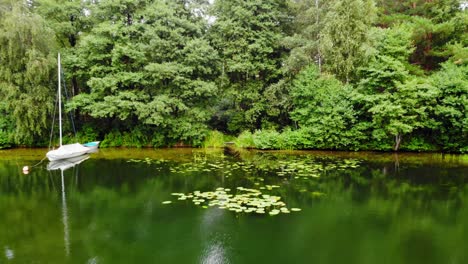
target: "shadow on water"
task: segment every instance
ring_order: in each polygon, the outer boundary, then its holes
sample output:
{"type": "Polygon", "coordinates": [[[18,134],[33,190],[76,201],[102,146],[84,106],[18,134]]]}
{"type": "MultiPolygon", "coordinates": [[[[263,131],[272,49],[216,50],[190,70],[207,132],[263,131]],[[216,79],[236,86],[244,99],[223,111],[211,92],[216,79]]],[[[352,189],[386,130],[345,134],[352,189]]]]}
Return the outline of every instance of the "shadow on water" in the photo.
{"type": "Polygon", "coordinates": [[[468,243],[468,165],[466,156],[365,153],[305,152],[275,152],[180,149],[174,150],[123,150],[103,150],[78,164],[65,170],[48,171],[45,163],[35,168],[27,175],[21,174],[21,166],[39,161],[42,157],[33,153],[23,156],[24,152],[1,152],[0,168],[0,225],[7,228],[0,228],[0,263],[246,263],[468,263],[468,253],[465,247],[468,243]],[[210,207],[197,206],[190,200],[179,200],[170,193],[190,193],[196,191],[211,191],[221,187],[235,190],[239,186],[258,189],[267,194],[280,196],[289,208],[297,207],[303,210],[275,216],[241,213],[210,207]],[[162,204],[169,199],[172,203],[162,204]]]}

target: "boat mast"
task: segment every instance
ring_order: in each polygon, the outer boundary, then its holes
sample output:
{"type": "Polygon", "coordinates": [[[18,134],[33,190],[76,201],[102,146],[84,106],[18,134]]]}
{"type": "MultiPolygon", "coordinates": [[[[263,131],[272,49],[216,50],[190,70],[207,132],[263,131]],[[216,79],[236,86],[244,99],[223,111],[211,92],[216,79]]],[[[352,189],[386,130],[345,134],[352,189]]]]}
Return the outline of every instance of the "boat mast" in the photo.
{"type": "Polygon", "coordinates": [[[61,78],[60,53],[58,53],[58,96],[59,114],[59,146],[62,146],[62,122],[61,103],[61,78]]]}

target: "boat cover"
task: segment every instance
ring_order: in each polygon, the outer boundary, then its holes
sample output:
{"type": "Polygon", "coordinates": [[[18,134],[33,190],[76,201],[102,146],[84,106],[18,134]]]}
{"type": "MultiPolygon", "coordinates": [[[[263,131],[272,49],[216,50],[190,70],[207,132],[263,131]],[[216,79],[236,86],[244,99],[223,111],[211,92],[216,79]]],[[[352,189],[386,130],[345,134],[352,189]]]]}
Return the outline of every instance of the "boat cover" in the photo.
{"type": "Polygon", "coordinates": [[[83,155],[89,152],[91,150],[87,147],[83,146],[84,145],[77,143],[73,143],[75,144],[69,144],[60,146],[58,149],[49,151],[46,155],[49,160],[52,161],[71,158],[83,155]]]}

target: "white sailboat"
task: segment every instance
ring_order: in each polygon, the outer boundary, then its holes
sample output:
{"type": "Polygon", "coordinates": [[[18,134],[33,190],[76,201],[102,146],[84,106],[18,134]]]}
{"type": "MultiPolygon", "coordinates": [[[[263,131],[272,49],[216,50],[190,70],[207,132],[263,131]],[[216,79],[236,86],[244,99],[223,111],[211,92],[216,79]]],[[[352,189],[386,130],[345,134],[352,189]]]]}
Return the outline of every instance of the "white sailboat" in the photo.
{"type": "Polygon", "coordinates": [[[62,145],[62,119],[61,96],[61,75],[60,58],[60,54],[58,54],[58,97],[59,119],[59,148],[54,150],[47,152],[46,156],[50,161],[54,161],[58,160],[67,159],[83,155],[95,151],[95,149],[83,145],[79,143],[70,144],[62,145]]]}

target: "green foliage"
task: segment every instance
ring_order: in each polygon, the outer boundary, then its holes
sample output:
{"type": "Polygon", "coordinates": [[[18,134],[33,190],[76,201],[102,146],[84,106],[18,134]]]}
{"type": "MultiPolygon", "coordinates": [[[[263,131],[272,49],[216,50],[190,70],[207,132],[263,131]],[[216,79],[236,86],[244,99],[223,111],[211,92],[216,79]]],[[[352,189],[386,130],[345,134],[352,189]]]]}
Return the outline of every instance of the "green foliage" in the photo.
{"type": "Polygon", "coordinates": [[[173,139],[181,140],[200,145],[207,127],[206,123],[211,115],[211,109],[203,106],[214,99],[217,89],[212,80],[217,62],[217,54],[201,34],[205,29],[206,25],[203,19],[191,11],[191,6],[180,2],[162,1],[103,1],[90,4],[91,19],[96,24],[89,33],[82,38],[78,44],[77,56],[74,60],[79,61],[76,77],[86,79],[89,92],[79,94],[69,106],[73,109],[78,109],[96,119],[117,119],[129,125],[124,129],[129,129],[137,124],[142,124],[157,130],[173,139]]]}
{"type": "Polygon", "coordinates": [[[439,145],[446,151],[463,152],[467,151],[466,146],[468,146],[468,65],[456,65],[450,61],[442,65],[442,70],[431,76],[431,84],[439,90],[436,99],[437,103],[434,107],[433,118],[437,121],[436,134],[436,139],[439,145]]]}
{"type": "Polygon", "coordinates": [[[398,85],[396,89],[393,93],[385,92],[378,96],[374,96],[375,103],[368,111],[373,117],[372,121],[374,126],[373,137],[378,140],[383,140],[388,136],[397,137],[406,134],[410,134],[415,130],[421,128],[431,128],[436,124],[429,117],[431,107],[437,103],[435,99],[437,92],[434,88],[424,80],[420,79],[413,79],[404,84],[398,85]]]}
{"type": "Polygon", "coordinates": [[[249,131],[245,131],[241,133],[240,133],[234,142],[235,142],[236,147],[243,148],[255,148],[254,138],[252,133],[249,131]]]}
{"type": "Polygon", "coordinates": [[[217,18],[215,22],[210,29],[210,35],[215,45],[220,51],[223,62],[223,74],[227,74],[231,81],[238,82],[258,79],[267,80],[277,76],[273,75],[277,70],[278,56],[274,53],[278,53],[278,42],[282,37],[280,25],[283,14],[281,13],[284,6],[284,2],[279,0],[255,1],[248,1],[238,0],[232,1],[220,0],[215,1],[212,14],[217,18]]]}
{"type": "Polygon", "coordinates": [[[366,119],[370,122],[371,136],[372,140],[377,142],[384,150],[388,150],[388,141],[394,138],[393,150],[399,150],[403,135],[410,134],[417,129],[434,127],[435,123],[429,118],[431,107],[436,104],[435,97],[438,91],[423,78],[411,77],[408,70],[408,59],[412,51],[411,38],[411,32],[408,26],[401,25],[388,29],[377,29],[375,36],[376,50],[368,65],[360,69],[361,79],[355,100],[361,107],[361,118],[364,119],[370,115],[372,119],[366,119]]]}
{"type": "Polygon", "coordinates": [[[280,134],[280,133],[276,131],[272,130],[257,130],[253,135],[253,142],[256,148],[261,149],[280,149],[279,144],[280,146],[280,140],[279,142],[280,134]]]}
{"type": "Polygon", "coordinates": [[[285,37],[282,43],[286,48],[291,49],[284,63],[284,68],[289,73],[296,74],[311,64],[317,62],[320,69],[323,58],[320,47],[320,34],[326,21],[324,17],[330,9],[329,1],[318,0],[314,2],[306,0],[290,2],[290,8],[294,19],[292,22],[292,31],[289,36],[285,37]]]}
{"type": "Polygon", "coordinates": [[[372,40],[374,44],[374,51],[367,65],[359,69],[361,87],[365,87],[370,94],[377,94],[385,91],[392,92],[398,84],[405,82],[409,77],[409,72],[412,68],[409,64],[408,60],[414,49],[411,40],[412,31],[410,26],[404,25],[400,25],[391,28],[385,29],[374,28],[372,32],[372,40]]]}
{"type": "MultiPolygon", "coordinates": [[[[280,133],[274,130],[256,130],[255,133],[248,132],[244,132],[239,135],[235,141],[236,147],[262,149],[266,150],[277,149],[285,150],[300,149],[349,149],[342,146],[343,142],[337,142],[333,145],[324,144],[324,140],[323,135],[320,135],[317,131],[310,127],[306,127],[295,130],[287,129],[280,133]]],[[[350,149],[354,149],[359,149],[354,147],[350,149]]]]}
{"type": "Polygon", "coordinates": [[[13,136],[14,126],[14,122],[11,116],[7,114],[7,104],[4,102],[0,102],[0,149],[12,147],[13,143],[13,139],[14,135],[13,136]]]}
{"type": "Polygon", "coordinates": [[[78,131],[76,137],[78,142],[90,142],[95,141],[99,139],[99,134],[97,130],[91,126],[86,124],[80,129],[82,130],[78,131]]]}
{"type": "Polygon", "coordinates": [[[140,148],[149,145],[149,138],[146,134],[145,131],[137,127],[130,131],[123,132],[116,130],[114,130],[105,135],[104,140],[101,142],[100,147],[135,147],[140,148]]]}
{"type": "Polygon", "coordinates": [[[415,49],[411,57],[411,61],[427,70],[437,69],[440,63],[450,58],[454,58],[461,63],[465,60],[462,55],[466,53],[466,39],[468,23],[467,16],[467,12],[461,11],[460,6],[461,2],[457,0],[440,0],[434,1],[414,0],[390,1],[378,0],[378,6],[380,10],[379,15],[379,25],[383,25],[383,27],[388,27],[396,24],[405,23],[412,25],[413,29],[412,39],[415,49]]]}
{"type": "Polygon", "coordinates": [[[6,104],[5,112],[14,119],[15,139],[16,143],[29,145],[47,135],[48,118],[53,108],[55,86],[53,81],[55,73],[56,62],[53,50],[55,45],[53,33],[40,16],[31,13],[25,3],[12,1],[11,4],[3,5],[0,18],[0,100],[6,104]],[[4,13],[3,10],[10,10],[4,13]]]}
{"type": "Polygon", "coordinates": [[[415,135],[410,138],[407,143],[405,143],[400,150],[417,152],[432,151],[436,151],[440,149],[434,144],[435,143],[430,142],[422,136],[418,135],[415,135]]]}
{"type": "Polygon", "coordinates": [[[100,147],[102,148],[111,147],[121,147],[122,145],[123,140],[122,139],[122,133],[119,131],[115,131],[115,130],[106,134],[103,141],[100,143],[100,147]]]}
{"type": "Polygon", "coordinates": [[[270,149],[410,150],[468,152],[467,119],[468,12],[460,10],[458,0],[403,0],[399,1],[367,0],[264,0],[171,1],[161,0],[105,0],[99,1],[59,0],[14,1],[0,0],[0,147],[19,145],[47,145],[56,88],[56,51],[59,46],[65,70],[65,83],[74,98],[65,106],[74,113],[78,131],[77,136],[65,134],[65,142],[103,140],[102,146],[162,147],[167,146],[220,146],[229,139],[222,134],[238,134],[236,145],[242,147],[270,149]]]}
{"type": "Polygon", "coordinates": [[[168,143],[164,135],[163,135],[159,133],[153,133],[153,134],[150,138],[150,145],[156,148],[163,147],[169,146],[168,145],[168,143]]]}
{"type": "Polygon", "coordinates": [[[148,140],[145,134],[141,129],[137,128],[136,128],[129,132],[124,132],[122,135],[122,146],[125,147],[135,147],[140,148],[147,145],[148,140]]]}
{"type": "Polygon", "coordinates": [[[206,137],[203,143],[203,147],[208,148],[219,148],[223,147],[225,142],[225,138],[224,134],[218,131],[214,130],[212,131],[210,131],[206,137]]]}
{"type": "Polygon", "coordinates": [[[292,92],[293,103],[295,107],[291,114],[292,119],[298,123],[301,128],[306,128],[313,140],[311,147],[330,149],[339,149],[354,148],[358,146],[356,140],[359,136],[360,132],[355,125],[357,114],[350,99],[352,91],[351,87],[343,84],[332,76],[324,75],[320,76],[316,67],[309,67],[298,75],[293,85],[292,92]]]}
{"type": "Polygon", "coordinates": [[[355,73],[358,67],[364,63],[366,59],[366,52],[369,48],[369,33],[375,18],[375,8],[373,0],[334,0],[329,3],[329,10],[324,17],[323,27],[320,33],[320,49],[326,62],[325,67],[332,73],[336,75],[339,79],[348,83],[355,77],[355,73]]]}
{"type": "MultiPolygon", "coordinates": [[[[219,53],[221,62],[220,69],[221,77],[217,80],[224,96],[217,105],[220,110],[224,108],[222,113],[218,113],[217,123],[224,126],[232,133],[238,133],[246,129],[253,130],[262,126],[262,121],[268,117],[268,100],[264,92],[269,86],[278,82],[281,77],[281,61],[282,49],[279,42],[283,37],[282,27],[284,23],[286,5],[284,0],[251,1],[241,0],[220,0],[215,2],[210,14],[217,18],[208,31],[208,35],[214,47],[219,53]]],[[[270,89],[268,93],[270,99],[272,94],[270,89]]],[[[276,121],[275,117],[271,119],[276,121]]]]}
{"type": "Polygon", "coordinates": [[[8,148],[12,147],[12,143],[10,139],[12,135],[2,130],[0,130],[0,149],[8,148]]]}
{"type": "Polygon", "coordinates": [[[424,131],[424,135],[431,135],[443,150],[460,152],[462,147],[466,145],[466,120],[466,80],[467,72],[465,66],[457,66],[453,63],[442,64],[442,70],[429,77],[412,77],[407,62],[413,49],[411,43],[411,27],[403,25],[393,27],[389,29],[381,29],[375,34],[376,52],[369,64],[361,69],[361,77],[360,86],[356,100],[360,105],[362,121],[370,114],[373,119],[370,120],[372,140],[378,142],[383,146],[383,150],[387,150],[389,139],[395,138],[393,148],[397,150],[401,142],[403,149],[411,150],[434,150],[434,145],[415,141],[415,137],[410,137],[411,141],[401,139],[403,135],[410,135],[416,131],[424,131]]]}
{"type": "Polygon", "coordinates": [[[281,138],[280,142],[282,142],[283,148],[284,149],[311,149],[315,148],[313,140],[312,133],[310,133],[310,130],[307,126],[306,128],[302,128],[295,130],[288,129],[284,130],[281,134],[281,138]]]}
{"type": "Polygon", "coordinates": [[[86,15],[86,10],[85,1],[71,0],[36,0],[32,2],[34,10],[46,20],[49,27],[53,29],[60,46],[65,47],[75,47],[78,41],[80,35],[87,28],[91,27],[90,21],[86,15]]]}

